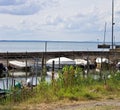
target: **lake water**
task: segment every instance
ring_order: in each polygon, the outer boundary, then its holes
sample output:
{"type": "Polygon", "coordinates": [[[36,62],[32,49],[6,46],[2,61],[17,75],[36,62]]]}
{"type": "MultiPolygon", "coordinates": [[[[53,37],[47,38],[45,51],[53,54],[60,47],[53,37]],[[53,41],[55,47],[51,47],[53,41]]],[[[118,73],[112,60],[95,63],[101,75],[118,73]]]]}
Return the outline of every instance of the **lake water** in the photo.
{"type": "MultiPolygon", "coordinates": [[[[30,52],[39,52],[50,51],[48,52],[53,51],[100,51],[102,50],[97,48],[97,47],[99,43],[97,42],[67,42],[63,41],[65,42],[59,41],[44,41],[46,42],[42,41],[0,41],[0,52],[27,52],[25,51],[30,52]]],[[[118,43],[119,44],[120,46],[120,43],[118,43]]],[[[108,44],[110,44],[109,42],[108,44]]]]}
{"type": "MultiPolygon", "coordinates": [[[[8,89],[13,86],[14,82],[15,79],[15,84],[19,83],[18,82],[23,84],[27,84],[26,83],[26,77],[17,77],[11,78],[13,77],[7,77],[9,78],[3,77],[5,78],[0,78],[0,88],[2,89],[8,89]],[[7,84],[7,82],[8,82],[8,83],[7,84]],[[9,88],[7,88],[7,87],[8,87],[9,88]]],[[[34,86],[35,85],[39,84],[39,83],[41,79],[41,77],[37,77],[33,76],[35,77],[28,77],[27,79],[31,79],[34,86]]],[[[46,81],[49,82],[50,82],[52,78],[50,77],[52,76],[47,75],[46,77],[46,81]]]]}
{"type": "MultiPolygon", "coordinates": [[[[26,80],[29,79],[31,80],[33,85],[35,85],[39,84],[39,83],[41,80],[41,76],[37,76],[36,73],[32,76],[28,76],[27,78],[25,77],[26,75],[26,72],[22,71],[20,72],[16,71],[14,72],[10,72],[11,75],[14,74],[14,77],[8,77],[0,78],[0,88],[3,89],[7,89],[8,87],[8,89],[13,86],[14,81],[15,79],[15,84],[19,83],[17,82],[24,84],[22,85],[26,84],[26,80]],[[22,74],[24,75],[21,75],[22,74]],[[20,76],[22,77],[19,77],[20,76]]],[[[52,80],[52,71],[48,71],[46,76],[45,79],[48,83],[49,82],[52,80]]],[[[56,73],[55,71],[54,76],[55,79],[59,77],[57,71],[56,73]]],[[[31,74],[29,73],[27,73],[27,74],[31,74]]]]}

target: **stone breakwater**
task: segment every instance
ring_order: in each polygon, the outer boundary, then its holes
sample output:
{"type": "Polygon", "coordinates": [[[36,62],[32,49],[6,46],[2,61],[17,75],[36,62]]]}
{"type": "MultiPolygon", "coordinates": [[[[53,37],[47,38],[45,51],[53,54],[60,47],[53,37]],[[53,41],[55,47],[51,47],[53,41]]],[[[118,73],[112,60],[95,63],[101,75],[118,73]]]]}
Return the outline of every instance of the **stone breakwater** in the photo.
{"type": "Polygon", "coordinates": [[[93,60],[98,57],[104,57],[108,58],[113,61],[114,60],[118,60],[120,57],[120,52],[108,51],[61,51],[63,52],[59,51],[57,52],[12,52],[0,53],[0,62],[2,62],[6,63],[10,60],[12,59],[13,60],[25,60],[25,59],[30,61],[31,60],[36,59],[34,58],[39,58],[47,60],[51,58],[60,57],[67,57],[72,59],[83,58],[88,58],[92,60],[93,60]]]}

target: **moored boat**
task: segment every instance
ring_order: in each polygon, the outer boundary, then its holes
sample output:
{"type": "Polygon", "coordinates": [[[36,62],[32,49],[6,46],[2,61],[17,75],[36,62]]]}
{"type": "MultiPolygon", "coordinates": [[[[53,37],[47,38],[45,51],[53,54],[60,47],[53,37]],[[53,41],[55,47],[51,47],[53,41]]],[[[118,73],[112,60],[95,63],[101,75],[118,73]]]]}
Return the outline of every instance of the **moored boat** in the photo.
{"type": "Polygon", "coordinates": [[[30,64],[25,62],[26,61],[22,61],[12,60],[14,61],[9,61],[9,66],[10,68],[19,69],[23,69],[23,70],[27,68],[28,71],[30,68],[30,64]]]}

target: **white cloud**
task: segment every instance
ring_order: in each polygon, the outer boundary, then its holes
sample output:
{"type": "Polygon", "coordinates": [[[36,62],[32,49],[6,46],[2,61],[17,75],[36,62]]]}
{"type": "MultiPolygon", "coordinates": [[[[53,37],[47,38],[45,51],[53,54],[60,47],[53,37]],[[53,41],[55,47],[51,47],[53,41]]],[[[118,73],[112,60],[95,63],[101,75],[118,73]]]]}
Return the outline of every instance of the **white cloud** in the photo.
{"type": "MultiPolygon", "coordinates": [[[[66,0],[12,0],[0,0],[0,21],[2,33],[0,30],[0,34],[6,36],[3,38],[7,38],[7,34],[5,34],[7,28],[8,35],[15,36],[19,36],[21,35],[23,37],[14,37],[17,39],[34,39],[45,40],[49,39],[55,40],[53,39],[60,40],[93,40],[91,39],[96,40],[97,38],[101,39],[103,37],[104,29],[104,25],[106,21],[107,23],[107,36],[111,34],[111,1],[109,0],[96,0],[66,0]]],[[[115,21],[116,23],[115,28],[117,31],[116,38],[118,38],[119,28],[120,23],[119,19],[120,11],[119,5],[116,5],[115,10],[115,21]]],[[[116,0],[115,4],[120,4],[120,1],[116,0]]],[[[8,38],[13,39],[13,36],[8,38]]],[[[110,40],[110,38],[107,39],[110,40]]]]}
{"type": "Polygon", "coordinates": [[[2,7],[1,5],[0,9],[0,13],[4,13],[16,15],[30,15],[34,14],[47,7],[50,7],[55,5],[56,3],[57,5],[57,1],[53,0],[21,0],[23,1],[15,0],[11,1],[7,0],[3,1],[3,0],[1,2],[2,7]]]}
{"type": "Polygon", "coordinates": [[[26,2],[26,0],[0,0],[0,6],[5,6],[14,5],[18,5],[22,4],[26,2]]]}

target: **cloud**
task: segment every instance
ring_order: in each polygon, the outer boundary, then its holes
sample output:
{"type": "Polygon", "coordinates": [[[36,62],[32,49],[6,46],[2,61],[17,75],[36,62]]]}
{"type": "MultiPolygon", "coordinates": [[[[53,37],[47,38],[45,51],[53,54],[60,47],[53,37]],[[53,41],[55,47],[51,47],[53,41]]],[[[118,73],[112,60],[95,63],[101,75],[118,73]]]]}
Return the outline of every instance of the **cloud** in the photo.
{"type": "Polygon", "coordinates": [[[53,16],[47,16],[46,19],[46,23],[44,24],[49,25],[55,25],[55,26],[62,22],[64,22],[63,18],[62,18],[59,16],[55,16],[57,15],[53,16]]]}
{"type": "Polygon", "coordinates": [[[12,0],[14,1],[10,0],[1,0],[0,3],[0,13],[6,14],[19,15],[31,15],[36,13],[43,9],[53,6],[56,4],[57,4],[58,1],[56,0],[12,0]]]}
{"type": "MultiPolygon", "coordinates": [[[[23,36],[23,38],[34,39],[48,39],[52,40],[57,39],[55,40],[64,39],[68,40],[67,39],[71,40],[80,39],[78,40],[85,39],[92,39],[102,38],[103,40],[104,26],[105,22],[107,22],[107,29],[106,36],[110,35],[108,39],[110,39],[111,35],[111,2],[108,0],[102,0],[98,1],[94,0],[46,0],[0,0],[0,25],[4,25],[2,26],[1,26],[0,30],[2,30],[0,33],[1,37],[3,35],[7,37],[8,35],[15,36],[23,36]],[[29,16],[24,16],[26,15],[31,15],[29,16]],[[16,16],[13,15],[18,15],[16,16]],[[27,38],[25,37],[28,36],[27,38]]],[[[115,30],[116,31],[119,31],[120,23],[119,19],[120,15],[120,10],[119,6],[120,4],[119,0],[116,7],[115,5],[115,30]]],[[[120,33],[116,34],[116,32],[115,33],[116,39],[119,34],[120,33]]],[[[18,39],[18,37],[15,38],[18,39]]],[[[19,38],[22,39],[22,37],[19,38]]]]}
{"type": "Polygon", "coordinates": [[[26,2],[26,0],[0,0],[0,6],[4,6],[15,5],[20,5],[26,2]]]}
{"type": "MultiPolygon", "coordinates": [[[[101,25],[102,27],[104,23],[101,20],[101,18],[103,19],[103,16],[100,16],[104,14],[99,12],[99,11],[95,13],[95,9],[91,10],[93,11],[89,11],[85,13],[84,13],[78,10],[78,12],[74,13],[71,15],[62,16],[58,14],[59,15],[48,15],[46,18],[46,25],[45,23],[46,27],[48,25],[50,27],[55,27],[52,29],[57,30],[58,29],[63,31],[64,33],[64,31],[73,32],[86,32],[101,31],[101,25]],[[103,23],[102,25],[101,22],[103,23]]],[[[51,31],[51,28],[49,28],[50,29],[51,31]]]]}

